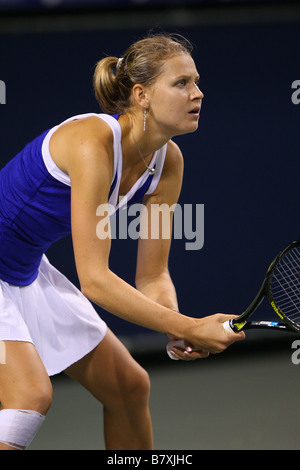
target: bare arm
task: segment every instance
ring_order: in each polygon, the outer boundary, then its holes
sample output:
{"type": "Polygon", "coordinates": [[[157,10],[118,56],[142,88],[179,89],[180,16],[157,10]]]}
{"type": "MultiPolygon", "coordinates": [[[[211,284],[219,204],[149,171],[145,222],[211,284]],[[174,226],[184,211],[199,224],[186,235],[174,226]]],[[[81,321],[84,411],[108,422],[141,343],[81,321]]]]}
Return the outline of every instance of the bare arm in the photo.
{"type": "MultiPolygon", "coordinates": [[[[98,239],[96,231],[97,225],[102,218],[95,214],[99,205],[107,203],[110,186],[113,174],[112,155],[112,134],[107,125],[98,122],[87,123],[77,126],[76,132],[72,132],[54,147],[53,151],[66,155],[63,161],[64,168],[69,174],[71,181],[71,207],[72,233],[75,259],[77,271],[82,291],[91,300],[106,310],[126,320],[150,329],[155,330],[176,337],[183,337],[200,348],[213,352],[220,352],[237,339],[237,335],[225,332],[222,326],[222,322],[233,317],[228,315],[220,316],[212,321],[191,318],[176,312],[172,309],[174,305],[170,293],[168,302],[162,302],[147,296],[124,281],[111,271],[109,267],[110,239],[98,239]],[[216,335],[216,325],[219,331],[216,335]]],[[[165,282],[170,282],[165,271],[165,282]]],[[[138,282],[142,282],[141,276],[138,282]]]]}
{"type": "Polygon", "coordinates": [[[178,307],[176,291],[170,276],[168,265],[172,233],[173,209],[177,203],[180,193],[183,175],[183,160],[182,155],[178,147],[173,142],[169,142],[168,148],[164,167],[161,178],[155,193],[145,198],[145,219],[141,217],[142,222],[144,220],[148,229],[147,238],[140,238],[138,248],[136,276],[136,287],[148,297],[154,300],[158,303],[178,312],[178,307]],[[152,237],[153,232],[160,235],[159,239],[152,237]],[[158,209],[163,209],[160,213],[158,209]]]}
{"type": "MultiPolygon", "coordinates": [[[[178,305],[176,291],[169,272],[168,263],[171,243],[173,214],[179,197],[182,184],[183,172],[183,159],[180,150],[176,144],[169,142],[164,168],[159,184],[154,194],[145,198],[145,217],[140,218],[145,223],[148,230],[148,236],[139,240],[136,277],[136,287],[148,297],[154,300],[158,303],[178,312],[178,305]],[[154,223],[155,233],[159,232],[163,237],[156,239],[151,238],[154,223]],[[162,212],[157,211],[158,208],[162,208],[162,212]],[[164,206],[167,210],[163,210],[164,206]]],[[[172,348],[176,353],[176,357],[187,360],[208,357],[208,352],[201,350],[194,350],[194,345],[186,341],[184,348],[172,348]],[[193,349],[193,352],[188,352],[188,347],[193,349]]],[[[173,336],[169,335],[169,339],[177,339],[173,336]]]]}

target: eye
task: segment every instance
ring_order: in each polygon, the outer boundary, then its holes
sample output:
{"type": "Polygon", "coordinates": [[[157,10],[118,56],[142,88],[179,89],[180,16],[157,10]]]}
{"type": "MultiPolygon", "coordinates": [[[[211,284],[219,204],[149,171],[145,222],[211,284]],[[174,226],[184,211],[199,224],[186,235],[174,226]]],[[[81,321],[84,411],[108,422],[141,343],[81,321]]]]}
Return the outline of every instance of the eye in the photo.
{"type": "Polygon", "coordinates": [[[184,79],[179,80],[176,84],[178,86],[182,87],[186,85],[186,80],[184,79]]]}

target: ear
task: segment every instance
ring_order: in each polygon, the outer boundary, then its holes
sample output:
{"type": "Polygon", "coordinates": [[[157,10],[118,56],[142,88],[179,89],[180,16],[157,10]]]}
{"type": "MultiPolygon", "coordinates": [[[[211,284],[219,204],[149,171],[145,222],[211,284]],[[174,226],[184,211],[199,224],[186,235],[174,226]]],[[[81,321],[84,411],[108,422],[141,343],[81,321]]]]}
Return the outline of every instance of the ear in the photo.
{"type": "Polygon", "coordinates": [[[132,96],[136,104],[143,108],[146,106],[148,106],[148,97],[147,92],[145,87],[139,84],[135,84],[132,89],[132,96]]]}

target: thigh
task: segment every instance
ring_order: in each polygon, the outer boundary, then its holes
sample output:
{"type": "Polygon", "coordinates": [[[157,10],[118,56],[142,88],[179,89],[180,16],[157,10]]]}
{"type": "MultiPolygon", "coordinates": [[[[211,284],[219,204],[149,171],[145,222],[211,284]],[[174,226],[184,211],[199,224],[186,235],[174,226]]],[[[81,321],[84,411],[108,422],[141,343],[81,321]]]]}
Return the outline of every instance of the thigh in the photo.
{"type": "Polygon", "coordinates": [[[66,370],[66,374],[81,384],[91,392],[101,403],[113,402],[115,393],[120,394],[123,388],[129,387],[137,378],[147,373],[144,370],[134,359],[126,348],[112,332],[108,329],[106,335],[99,345],[91,352],[66,370]]]}
{"type": "Polygon", "coordinates": [[[0,401],[3,407],[19,407],[21,403],[26,401],[29,396],[34,394],[38,390],[40,394],[45,393],[50,393],[51,387],[51,383],[47,373],[33,343],[18,341],[2,341],[1,346],[2,360],[0,364],[0,401]]]}

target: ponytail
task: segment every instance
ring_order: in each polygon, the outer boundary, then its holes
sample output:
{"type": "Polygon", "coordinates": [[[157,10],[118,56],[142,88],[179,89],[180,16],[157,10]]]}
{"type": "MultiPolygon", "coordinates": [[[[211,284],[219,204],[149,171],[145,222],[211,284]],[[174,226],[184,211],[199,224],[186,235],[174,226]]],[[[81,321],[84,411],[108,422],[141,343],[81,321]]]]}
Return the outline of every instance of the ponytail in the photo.
{"type": "Polygon", "coordinates": [[[106,57],[98,62],[95,69],[94,74],[94,90],[96,98],[99,104],[102,111],[108,114],[113,114],[120,111],[118,103],[119,101],[119,89],[116,78],[115,73],[116,66],[119,58],[113,57],[106,57]]]}

